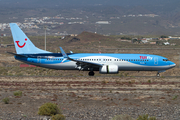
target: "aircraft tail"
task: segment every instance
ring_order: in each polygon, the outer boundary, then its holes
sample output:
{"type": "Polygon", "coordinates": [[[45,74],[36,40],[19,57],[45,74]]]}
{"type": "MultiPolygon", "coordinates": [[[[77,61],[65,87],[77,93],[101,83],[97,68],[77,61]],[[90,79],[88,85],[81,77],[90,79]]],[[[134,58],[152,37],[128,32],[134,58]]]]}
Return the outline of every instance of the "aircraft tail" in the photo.
{"type": "Polygon", "coordinates": [[[30,41],[30,40],[25,34],[19,27],[16,23],[10,23],[11,32],[13,37],[14,44],[16,49],[16,53],[19,54],[31,54],[46,53],[52,53],[38,48],[30,41]]]}

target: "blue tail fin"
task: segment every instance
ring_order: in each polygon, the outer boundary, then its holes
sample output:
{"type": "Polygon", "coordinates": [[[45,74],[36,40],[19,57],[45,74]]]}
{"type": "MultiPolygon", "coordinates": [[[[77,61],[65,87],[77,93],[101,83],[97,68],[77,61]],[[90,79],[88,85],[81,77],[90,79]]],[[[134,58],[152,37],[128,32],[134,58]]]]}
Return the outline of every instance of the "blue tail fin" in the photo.
{"type": "Polygon", "coordinates": [[[50,52],[37,48],[30,40],[25,34],[18,26],[16,23],[10,23],[11,32],[12,32],[13,39],[15,46],[17,55],[18,54],[31,54],[46,53],[50,53],[50,52]]]}

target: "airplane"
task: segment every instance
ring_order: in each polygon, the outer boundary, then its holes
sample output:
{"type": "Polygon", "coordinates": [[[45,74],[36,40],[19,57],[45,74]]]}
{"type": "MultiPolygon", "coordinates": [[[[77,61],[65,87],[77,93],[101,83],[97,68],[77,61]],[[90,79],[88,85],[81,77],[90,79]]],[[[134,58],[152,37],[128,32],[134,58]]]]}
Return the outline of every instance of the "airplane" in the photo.
{"type": "Polygon", "coordinates": [[[94,76],[94,71],[99,71],[99,73],[104,74],[118,74],[119,71],[157,71],[157,76],[160,76],[160,73],[172,68],[176,66],[176,64],[170,61],[166,58],[161,56],[148,54],[126,54],[104,53],[72,53],[74,52],[66,53],[60,46],[61,53],[54,53],[37,48],[25,34],[19,27],[16,23],[10,23],[10,26],[16,51],[16,53],[9,53],[14,55],[15,59],[23,62],[29,64],[46,68],[61,70],[72,70],[89,71],[89,76],[94,76]]]}

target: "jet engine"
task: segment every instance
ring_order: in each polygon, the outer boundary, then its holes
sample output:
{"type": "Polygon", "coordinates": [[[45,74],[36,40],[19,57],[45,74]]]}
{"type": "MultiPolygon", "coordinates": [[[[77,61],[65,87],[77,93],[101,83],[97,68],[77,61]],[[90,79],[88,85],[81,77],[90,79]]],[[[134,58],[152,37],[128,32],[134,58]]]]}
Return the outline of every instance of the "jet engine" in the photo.
{"type": "Polygon", "coordinates": [[[99,72],[102,74],[116,74],[120,71],[118,71],[118,66],[116,65],[105,65],[99,68],[99,72]]]}

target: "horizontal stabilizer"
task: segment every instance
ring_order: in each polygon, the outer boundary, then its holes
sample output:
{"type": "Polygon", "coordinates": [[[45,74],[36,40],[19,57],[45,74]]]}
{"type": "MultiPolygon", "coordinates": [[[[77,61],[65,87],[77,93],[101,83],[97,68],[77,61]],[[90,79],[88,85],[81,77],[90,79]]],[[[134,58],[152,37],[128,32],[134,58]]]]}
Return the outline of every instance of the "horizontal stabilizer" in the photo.
{"type": "Polygon", "coordinates": [[[21,57],[28,57],[26,55],[22,55],[10,52],[6,52],[9,54],[21,57]]]}

